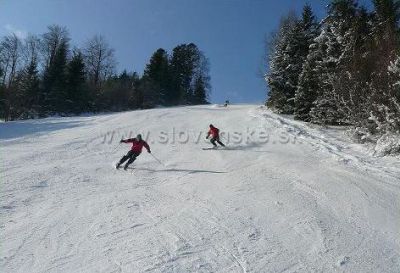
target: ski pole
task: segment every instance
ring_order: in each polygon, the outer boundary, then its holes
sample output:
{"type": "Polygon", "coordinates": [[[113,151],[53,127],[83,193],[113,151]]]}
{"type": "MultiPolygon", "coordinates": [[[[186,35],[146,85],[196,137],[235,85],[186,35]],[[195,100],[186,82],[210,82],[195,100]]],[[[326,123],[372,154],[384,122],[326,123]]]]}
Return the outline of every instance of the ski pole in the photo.
{"type": "Polygon", "coordinates": [[[112,151],[111,153],[113,154],[117,149],[118,147],[117,145],[112,151]]]}
{"type": "Polygon", "coordinates": [[[151,153],[149,154],[160,164],[164,166],[165,166],[162,162],[151,153]]]}
{"type": "Polygon", "coordinates": [[[229,141],[221,134],[220,138],[226,143],[224,144],[228,144],[229,141]]]}
{"type": "Polygon", "coordinates": [[[121,143],[120,141],[117,146],[113,149],[112,153],[114,153],[117,149],[121,143]]]}

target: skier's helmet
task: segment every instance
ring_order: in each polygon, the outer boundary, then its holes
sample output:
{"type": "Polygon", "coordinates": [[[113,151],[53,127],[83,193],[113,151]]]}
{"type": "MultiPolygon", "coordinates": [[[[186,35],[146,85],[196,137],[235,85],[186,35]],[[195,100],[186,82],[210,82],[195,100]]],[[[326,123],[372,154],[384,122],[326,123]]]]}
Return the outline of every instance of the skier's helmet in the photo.
{"type": "Polygon", "coordinates": [[[136,138],[138,139],[136,140],[140,140],[138,141],[142,140],[142,135],[140,134],[138,134],[136,138]]]}
{"type": "Polygon", "coordinates": [[[211,123],[209,126],[210,128],[214,128],[214,127],[211,123]]]}

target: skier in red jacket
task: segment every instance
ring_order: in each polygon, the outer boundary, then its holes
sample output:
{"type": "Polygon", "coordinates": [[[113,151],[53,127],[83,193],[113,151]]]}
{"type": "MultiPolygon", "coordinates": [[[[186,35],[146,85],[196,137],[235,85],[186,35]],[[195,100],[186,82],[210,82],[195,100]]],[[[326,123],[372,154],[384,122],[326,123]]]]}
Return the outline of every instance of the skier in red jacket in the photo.
{"type": "Polygon", "coordinates": [[[130,164],[134,162],[139,155],[140,155],[144,146],[147,149],[148,153],[151,153],[149,145],[143,140],[141,135],[139,133],[136,138],[129,139],[125,140],[121,140],[120,143],[132,143],[132,146],[130,151],[124,156],[121,159],[116,166],[117,170],[127,159],[129,161],[124,165],[124,170],[126,170],[130,164]]]}
{"type": "Polygon", "coordinates": [[[209,126],[210,128],[207,134],[206,140],[207,139],[211,136],[211,137],[210,141],[213,145],[215,149],[217,147],[216,142],[222,146],[225,147],[225,146],[220,140],[219,133],[219,129],[215,127],[211,124],[209,126]]]}

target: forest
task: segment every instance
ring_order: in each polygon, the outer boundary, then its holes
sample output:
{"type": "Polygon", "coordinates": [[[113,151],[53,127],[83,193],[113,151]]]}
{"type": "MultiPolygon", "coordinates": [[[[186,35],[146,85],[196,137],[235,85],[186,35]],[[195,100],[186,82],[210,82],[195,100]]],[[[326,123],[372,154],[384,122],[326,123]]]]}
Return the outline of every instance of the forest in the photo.
{"type": "Polygon", "coordinates": [[[0,39],[0,118],[6,121],[45,117],[53,115],[68,116],[88,112],[119,111],[150,108],[161,106],[207,104],[211,89],[209,71],[209,63],[203,52],[193,43],[181,44],[176,46],[170,54],[162,48],[157,49],[150,58],[143,73],[124,71],[118,73],[115,51],[103,36],[97,35],[87,40],[81,48],[73,46],[68,30],[64,27],[57,25],[51,25],[43,35],[35,35],[31,34],[26,38],[22,39],[15,34],[6,35],[0,39]]]}
{"type": "MultiPolygon", "coordinates": [[[[278,113],[293,114],[295,119],[322,125],[343,125],[350,126],[354,138],[361,142],[399,142],[400,128],[400,51],[399,34],[400,2],[391,0],[372,0],[373,8],[367,8],[359,4],[358,0],[333,0],[327,7],[327,16],[320,21],[316,18],[310,5],[305,6],[301,15],[291,12],[282,18],[279,28],[268,41],[267,61],[269,68],[265,78],[270,90],[266,105],[278,113]]],[[[400,142],[397,146],[400,152],[400,142]]]]}

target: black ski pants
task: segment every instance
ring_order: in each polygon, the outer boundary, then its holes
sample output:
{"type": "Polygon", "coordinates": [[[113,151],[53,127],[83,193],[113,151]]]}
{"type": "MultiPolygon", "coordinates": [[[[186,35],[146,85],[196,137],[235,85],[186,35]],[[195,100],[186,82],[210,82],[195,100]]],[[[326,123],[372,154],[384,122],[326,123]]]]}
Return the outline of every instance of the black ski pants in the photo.
{"type": "Polygon", "coordinates": [[[220,141],[219,137],[214,137],[216,138],[211,138],[210,142],[212,143],[214,147],[218,146],[216,144],[216,142],[222,146],[225,147],[225,145],[220,141]]]}
{"type": "Polygon", "coordinates": [[[136,160],[136,158],[141,154],[136,152],[135,152],[131,150],[124,156],[123,156],[119,162],[119,165],[123,164],[127,159],[129,161],[125,164],[125,168],[126,168],[136,160]]]}

